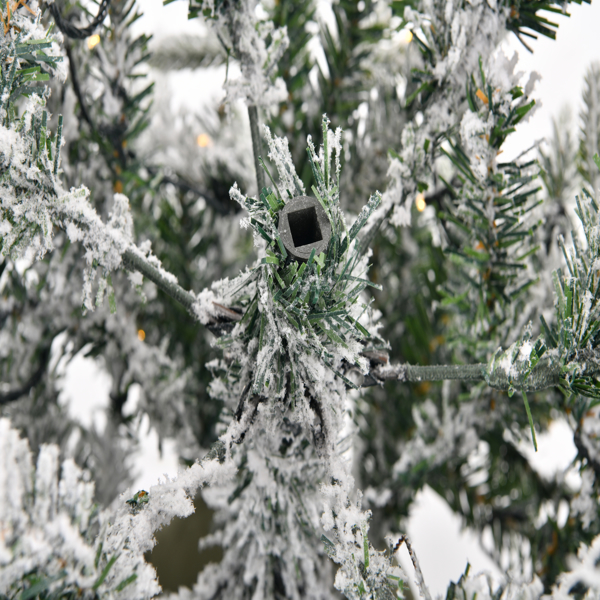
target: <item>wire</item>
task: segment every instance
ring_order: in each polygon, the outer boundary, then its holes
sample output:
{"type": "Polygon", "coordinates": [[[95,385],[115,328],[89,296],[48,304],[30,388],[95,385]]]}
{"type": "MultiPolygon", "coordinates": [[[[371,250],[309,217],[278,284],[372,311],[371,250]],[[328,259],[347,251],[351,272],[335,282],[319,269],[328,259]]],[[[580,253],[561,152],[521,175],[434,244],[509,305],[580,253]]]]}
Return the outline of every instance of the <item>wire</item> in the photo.
{"type": "Polygon", "coordinates": [[[57,26],[61,32],[70,38],[77,39],[84,39],[92,35],[95,30],[104,20],[108,11],[111,0],[102,0],[99,6],[98,13],[92,22],[86,28],[80,28],[75,26],[61,16],[56,3],[49,4],[49,8],[57,26]]]}

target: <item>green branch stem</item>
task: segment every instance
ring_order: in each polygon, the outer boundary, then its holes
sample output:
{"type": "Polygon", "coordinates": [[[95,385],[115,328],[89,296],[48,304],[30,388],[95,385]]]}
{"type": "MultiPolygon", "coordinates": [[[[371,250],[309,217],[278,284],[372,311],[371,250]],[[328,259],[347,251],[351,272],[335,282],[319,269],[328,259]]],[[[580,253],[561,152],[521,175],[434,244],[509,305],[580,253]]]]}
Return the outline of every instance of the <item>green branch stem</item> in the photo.
{"type": "Polygon", "coordinates": [[[262,146],[259,128],[259,120],[257,107],[253,105],[248,105],[248,111],[252,140],[252,144],[258,189],[257,194],[260,194],[261,190],[265,187],[265,175],[259,160],[262,156],[262,146]]]}
{"type": "MultiPolygon", "coordinates": [[[[199,299],[193,292],[187,291],[178,284],[172,274],[158,268],[142,255],[129,247],[122,255],[123,264],[126,269],[132,271],[137,271],[154,283],[160,289],[183,306],[197,322],[199,318],[193,307],[199,299]]],[[[220,335],[227,329],[227,325],[231,325],[241,320],[243,315],[236,311],[213,301],[211,309],[212,314],[211,319],[208,323],[204,323],[215,335],[220,335]],[[213,330],[212,326],[220,326],[222,330],[213,330]]]]}
{"type": "Polygon", "coordinates": [[[482,364],[466,365],[406,365],[406,381],[414,382],[429,381],[456,380],[471,381],[480,381],[485,380],[487,365],[482,364]]]}
{"type": "Polygon", "coordinates": [[[484,381],[492,388],[506,391],[511,390],[528,391],[537,391],[560,385],[561,362],[543,358],[529,373],[525,373],[515,376],[500,368],[491,368],[488,364],[482,363],[466,365],[382,365],[375,367],[372,371],[373,378],[378,382],[383,382],[387,380],[396,380],[404,382],[416,383],[449,380],[457,380],[475,382],[484,381]]]}
{"type": "Polygon", "coordinates": [[[183,289],[183,288],[169,278],[142,256],[132,249],[128,249],[123,253],[122,257],[125,268],[131,271],[138,271],[145,277],[157,285],[164,292],[182,305],[193,315],[193,305],[196,301],[196,296],[192,293],[183,289]]]}

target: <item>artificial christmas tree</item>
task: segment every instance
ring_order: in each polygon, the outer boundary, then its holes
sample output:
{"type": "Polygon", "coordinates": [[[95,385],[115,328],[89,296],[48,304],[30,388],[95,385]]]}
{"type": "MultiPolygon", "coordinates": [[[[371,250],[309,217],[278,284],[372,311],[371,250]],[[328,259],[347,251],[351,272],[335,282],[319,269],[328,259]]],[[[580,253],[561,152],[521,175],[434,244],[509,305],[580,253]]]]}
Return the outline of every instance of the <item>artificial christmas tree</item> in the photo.
{"type": "Polygon", "coordinates": [[[0,594],[8,598],[93,597],[153,598],[161,589],[145,557],[157,531],[175,516],[188,516],[198,489],[215,513],[212,533],[200,543],[223,547],[223,560],[202,570],[194,587],[177,593],[186,598],[327,598],[339,591],[349,598],[388,598],[408,596],[407,577],[393,557],[404,543],[411,551],[420,595],[431,597],[401,524],[417,491],[427,483],[470,525],[494,541],[487,549],[507,576],[495,590],[486,578],[466,574],[448,589],[448,597],[597,597],[599,463],[597,438],[599,257],[595,99],[595,69],[589,75],[579,156],[558,141],[539,162],[527,155],[503,163],[502,144],[533,108],[533,77],[523,86],[498,45],[507,34],[554,36],[555,26],[538,11],[562,12],[565,7],[549,3],[342,2],[332,5],[333,21],[316,23],[313,3],[189,0],[190,17],[207,20],[206,38],[166,40],[150,54],[148,37],[133,34],[142,7],[131,1],[103,0],[92,14],[79,5],[3,3],[0,45],[2,129],[0,370],[2,377],[0,426],[0,594]],[[59,404],[57,365],[80,351],[99,358],[113,381],[107,425],[86,431],[59,404]],[[224,103],[196,119],[171,114],[160,93],[153,107],[147,63],[161,70],[227,65],[224,103]],[[581,485],[576,489],[559,476],[549,483],[536,473],[518,447],[560,414],[572,425],[581,485]],[[176,437],[184,468],[175,480],[123,495],[144,414],[163,437],[176,437]],[[565,242],[568,182],[574,175],[574,160],[586,183],[576,205],[584,236],[565,242]],[[124,408],[135,393],[140,401],[130,412],[124,408]],[[551,518],[565,505],[568,519],[551,518]]]}

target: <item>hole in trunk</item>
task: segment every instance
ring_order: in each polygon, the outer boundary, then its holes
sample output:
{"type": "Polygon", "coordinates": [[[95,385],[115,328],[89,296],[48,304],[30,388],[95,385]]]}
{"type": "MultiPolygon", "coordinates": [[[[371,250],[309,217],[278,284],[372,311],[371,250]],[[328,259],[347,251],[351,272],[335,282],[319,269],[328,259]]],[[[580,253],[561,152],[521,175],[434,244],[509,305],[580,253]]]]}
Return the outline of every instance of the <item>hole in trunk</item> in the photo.
{"type": "Polygon", "coordinates": [[[321,241],[322,236],[315,207],[311,207],[288,213],[288,220],[293,241],[296,248],[321,241]]]}

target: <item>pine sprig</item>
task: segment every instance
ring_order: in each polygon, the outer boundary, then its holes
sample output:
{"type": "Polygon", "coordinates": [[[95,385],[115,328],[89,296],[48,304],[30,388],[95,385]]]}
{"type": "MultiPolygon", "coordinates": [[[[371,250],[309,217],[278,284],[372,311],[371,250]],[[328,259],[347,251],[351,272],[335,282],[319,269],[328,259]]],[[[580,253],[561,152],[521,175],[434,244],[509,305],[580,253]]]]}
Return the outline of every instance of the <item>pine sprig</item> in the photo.
{"type": "Polygon", "coordinates": [[[495,156],[514,127],[533,106],[533,102],[527,102],[520,87],[515,87],[504,94],[487,81],[481,64],[477,79],[473,76],[467,86],[467,95],[471,112],[464,116],[461,126],[462,137],[450,136],[441,151],[452,163],[456,170],[456,178],[452,181],[444,181],[449,194],[439,215],[449,239],[448,253],[458,269],[441,290],[442,305],[460,312],[466,317],[471,332],[477,331],[486,338],[506,321],[512,303],[519,300],[536,279],[527,273],[527,260],[537,250],[531,243],[533,233],[540,223],[532,214],[540,202],[534,197],[540,188],[534,184],[537,176],[535,161],[498,163],[495,156]]]}
{"type": "MultiPolygon", "coordinates": [[[[305,264],[294,260],[285,250],[278,228],[279,212],[298,192],[300,184],[287,157],[276,161],[282,184],[277,186],[272,175],[264,168],[276,189],[264,188],[257,198],[241,196],[235,187],[231,196],[241,202],[249,215],[249,224],[255,232],[255,237],[266,242],[266,255],[254,269],[246,282],[263,282],[273,302],[272,309],[284,322],[276,328],[289,327],[301,342],[296,356],[290,357],[285,345],[269,353],[271,364],[286,364],[290,359],[302,361],[300,350],[314,352],[351,387],[356,387],[334,364],[338,362],[335,356],[342,350],[350,365],[364,369],[364,361],[359,355],[364,348],[383,345],[382,340],[371,334],[359,320],[366,307],[359,299],[366,287],[378,287],[363,275],[366,267],[354,242],[357,235],[381,200],[379,192],[374,194],[348,232],[339,203],[339,174],[340,132],[333,134],[328,128],[329,120],[323,118],[323,144],[318,154],[310,138],[308,142],[308,153],[316,184],[312,189],[328,216],[331,226],[331,238],[326,250],[317,255],[314,249],[305,264]]],[[[264,314],[259,301],[259,289],[249,296],[243,288],[247,309],[239,333],[246,341],[258,337],[258,354],[266,347],[267,331],[271,319],[264,314]]],[[[254,393],[261,393],[263,387],[277,381],[278,390],[284,375],[276,372],[264,362],[264,368],[257,371],[253,386],[254,393]]],[[[278,151],[278,140],[271,140],[271,156],[278,151]]],[[[230,344],[231,339],[221,339],[220,344],[230,344]]],[[[244,298],[239,297],[237,303],[244,303],[244,298]]]]}
{"type": "Polygon", "coordinates": [[[509,391],[539,389],[552,385],[559,387],[566,397],[568,406],[574,409],[578,420],[589,410],[600,403],[600,361],[597,356],[600,339],[600,279],[596,266],[600,256],[600,232],[598,221],[600,211],[597,202],[584,188],[581,197],[577,198],[577,215],[582,223],[586,244],[584,249],[574,236],[572,248],[568,250],[563,239],[559,239],[567,269],[558,269],[552,273],[555,295],[555,322],[549,325],[541,315],[542,334],[534,343],[530,341],[530,330],[506,351],[498,351],[488,366],[486,380],[490,386],[503,388],[508,381],[509,391]]]}
{"type": "MultiPolygon", "coordinates": [[[[556,39],[556,31],[559,25],[538,13],[544,11],[560,15],[571,16],[565,10],[566,4],[561,3],[550,0],[517,0],[516,2],[506,1],[505,4],[510,10],[506,24],[508,30],[514,32],[517,37],[528,50],[532,51],[530,47],[525,43],[522,36],[537,40],[537,33],[552,39],[556,39]]],[[[570,0],[577,4],[581,4],[582,0],[574,0],[570,0]]],[[[583,2],[590,4],[589,0],[583,0],[583,2]]]]}
{"type": "Polygon", "coordinates": [[[62,129],[54,136],[47,129],[48,114],[45,108],[47,93],[45,85],[35,86],[35,82],[49,81],[49,71],[54,72],[62,58],[47,54],[44,50],[52,47],[53,39],[27,40],[21,41],[20,33],[14,41],[4,38],[0,51],[0,115],[2,134],[9,140],[10,152],[3,153],[0,165],[0,185],[8,194],[0,211],[2,221],[0,243],[0,255],[18,257],[27,247],[35,247],[40,257],[51,247],[52,222],[46,215],[28,211],[29,219],[22,219],[23,208],[18,205],[25,205],[41,195],[57,196],[55,187],[59,161],[59,150],[62,140],[62,129]],[[28,97],[28,101],[20,116],[16,104],[22,96],[28,97]]]}
{"type": "Polygon", "coordinates": [[[599,205],[584,187],[581,197],[577,197],[577,208],[576,213],[582,224],[587,248],[583,248],[574,236],[572,249],[567,249],[562,238],[560,242],[566,264],[566,271],[559,269],[553,272],[553,279],[555,291],[555,323],[550,327],[543,319],[544,338],[548,347],[558,353],[561,363],[560,386],[568,398],[570,403],[574,403],[578,395],[589,399],[577,412],[585,411],[600,403],[600,382],[598,378],[600,363],[596,357],[597,348],[600,344],[600,281],[596,267],[596,262],[600,257],[600,235],[598,227],[599,205]]]}

